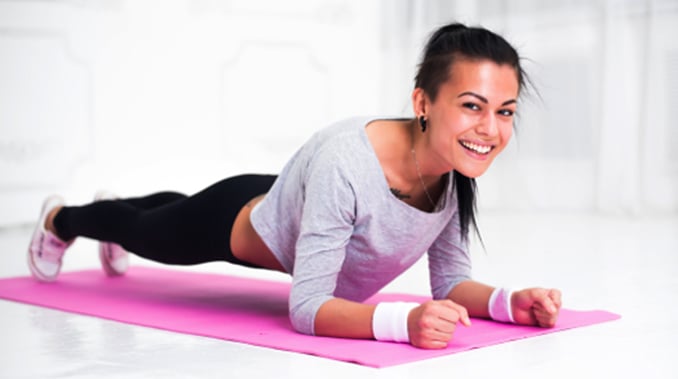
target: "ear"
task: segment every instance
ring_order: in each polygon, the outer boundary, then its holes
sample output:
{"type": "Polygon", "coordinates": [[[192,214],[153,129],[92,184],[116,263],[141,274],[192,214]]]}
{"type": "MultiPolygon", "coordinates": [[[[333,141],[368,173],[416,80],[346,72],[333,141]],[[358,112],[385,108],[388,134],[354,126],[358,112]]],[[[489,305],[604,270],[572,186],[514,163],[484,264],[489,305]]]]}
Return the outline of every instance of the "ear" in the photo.
{"type": "Polygon", "coordinates": [[[412,101],[413,109],[415,117],[427,114],[429,103],[429,99],[427,93],[423,89],[418,87],[413,90],[412,95],[412,101]]]}

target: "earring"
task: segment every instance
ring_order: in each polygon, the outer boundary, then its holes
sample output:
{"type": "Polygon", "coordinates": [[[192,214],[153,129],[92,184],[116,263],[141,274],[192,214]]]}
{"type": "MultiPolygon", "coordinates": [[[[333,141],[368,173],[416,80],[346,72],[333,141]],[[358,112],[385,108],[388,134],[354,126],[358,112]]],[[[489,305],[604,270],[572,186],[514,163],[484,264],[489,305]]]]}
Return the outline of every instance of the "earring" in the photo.
{"type": "Polygon", "coordinates": [[[420,116],[418,120],[421,127],[422,132],[425,132],[427,127],[427,121],[423,115],[421,116],[420,116]]]}

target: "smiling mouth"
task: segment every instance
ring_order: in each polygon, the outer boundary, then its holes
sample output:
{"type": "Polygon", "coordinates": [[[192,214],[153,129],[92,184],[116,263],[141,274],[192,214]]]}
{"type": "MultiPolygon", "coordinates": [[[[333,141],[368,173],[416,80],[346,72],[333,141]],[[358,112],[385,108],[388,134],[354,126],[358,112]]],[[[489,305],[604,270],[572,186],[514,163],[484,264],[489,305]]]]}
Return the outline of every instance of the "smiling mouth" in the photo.
{"type": "Polygon", "coordinates": [[[476,144],[472,142],[466,141],[460,141],[460,144],[466,149],[478,154],[482,155],[486,155],[490,153],[494,148],[496,146],[492,145],[482,145],[476,144]]]}

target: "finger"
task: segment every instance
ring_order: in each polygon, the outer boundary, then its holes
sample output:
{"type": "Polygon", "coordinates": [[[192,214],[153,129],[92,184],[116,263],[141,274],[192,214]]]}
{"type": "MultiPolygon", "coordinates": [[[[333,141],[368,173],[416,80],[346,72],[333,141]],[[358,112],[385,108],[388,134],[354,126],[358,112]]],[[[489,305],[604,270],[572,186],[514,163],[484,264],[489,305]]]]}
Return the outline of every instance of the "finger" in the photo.
{"type": "Polygon", "coordinates": [[[453,335],[454,335],[456,328],[456,326],[452,326],[451,330],[440,331],[442,330],[436,330],[433,339],[446,342],[446,343],[451,340],[453,335]]]}
{"type": "Polygon", "coordinates": [[[450,308],[446,308],[438,315],[439,321],[442,324],[452,325],[456,325],[457,322],[459,322],[460,318],[459,312],[455,309],[450,308]]]}
{"type": "Polygon", "coordinates": [[[432,327],[420,333],[421,339],[431,341],[441,341],[445,342],[449,341],[452,337],[456,328],[454,324],[450,323],[446,323],[447,325],[441,328],[432,327]]]}
{"type": "Polygon", "coordinates": [[[533,307],[534,316],[539,320],[543,320],[551,317],[555,314],[539,306],[537,306],[533,307]]]}
{"type": "Polygon", "coordinates": [[[560,308],[562,305],[562,296],[560,291],[556,289],[551,289],[549,292],[549,296],[557,307],[560,308]]]}
{"type": "Polygon", "coordinates": [[[420,318],[418,322],[418,327],[423,331],[431,331],[436,330],[450,334],[454,332],[458,318],[455,310],[437,303],[431,303],[425,313],[420,318]]]}
{"type": "Polygon", "coordinates": [[[424,340],[415,344],[415,347],[416,346],[427,349],[443,349],[447,347],[448,345],[448,341],[438,340],[424,340]]]}
{"type": "Polygon", "coordinates": [[[553,313],[557,312],[558,308],[555,304],[553,300],[548,296],[549,292],[543,292],[545,293],[540,293],[536,299],[534,305],[540,305],[544,310],[549,312],[553,314],[553,313]]]}
{"type": "Polygon", "coordinates": [[[459,308],[458,311],[460,314],[460,318],[461,322],[464,326],[469,327],[471,326],[471,321],[466,308],[462,306],[458,305],[459,308]]]}
{"type": "Polygon", "coordinates": [[[455,313],[447,313],[446,319],[451,322],[455,323],[460,322],[466,327],[471,326],[471,321],[466,308],[450,300],[443,302],[443,305],[455,313]]]}
{"type": "Polygon", "coordinates": [[[549,328],[555,326],[556,321],[556,317],[552,316],[548,317],[539,317],[537,318],[537,322],[538,326],[546,328],[549,328]]]}
{"type": "Polygon", "coordinates": [[[542,306],[536,303],[533,309],[533,313],[538,325],[544,327],[550,327],[554,326],[556,321],[558,317],[558,310],[554,313],[550,312],[542,307],[542,306]]]}
{"type": "Polygon", "coordinates": [[[557,319],[557,314],[543,313],[541,314],[535,314],[539,326],[544,327],[554,327],[557,319]]]}
{"type": "Polygon", "coordinates": [[[456,323],[442,318],[439,318],[437,322],[433,325],[432,324],[432,329],[437,332],[442,333],[448,336],[452,335],[456,329],[456,323]]]}

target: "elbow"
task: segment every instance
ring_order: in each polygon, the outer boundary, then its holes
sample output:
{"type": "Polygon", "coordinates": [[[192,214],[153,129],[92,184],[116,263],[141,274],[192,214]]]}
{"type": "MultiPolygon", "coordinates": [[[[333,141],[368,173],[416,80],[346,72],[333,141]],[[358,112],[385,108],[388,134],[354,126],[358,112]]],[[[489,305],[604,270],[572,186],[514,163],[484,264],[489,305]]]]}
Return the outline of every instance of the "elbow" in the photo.
{"type": "Polygon", "coordinates": [[[289,317],[293,330],[299,333],[307,335],[314,335],[314,331],[312,325],[309,327],[309,323],[302,317],[300,317],[291,312],[290,313],[289,317]]]}
{"type": "Polygon", "coordinates": [[[290,303],[289,314],[289,319],[293,329],[299,333],[307,335],[315,335],[314,331],[315,315],[316,315],[318,306],[314,306],[313,302],[305,302],[303,303],[294,305],[290,303]]]}

